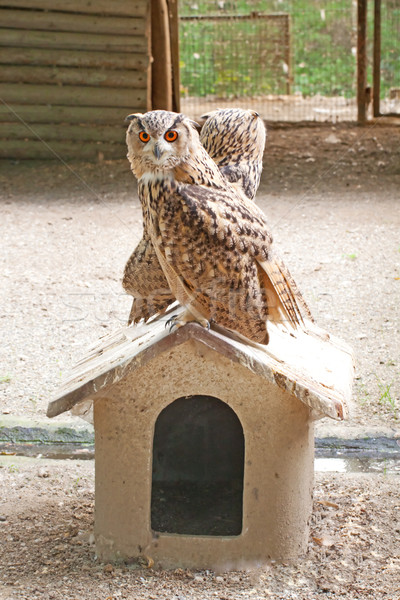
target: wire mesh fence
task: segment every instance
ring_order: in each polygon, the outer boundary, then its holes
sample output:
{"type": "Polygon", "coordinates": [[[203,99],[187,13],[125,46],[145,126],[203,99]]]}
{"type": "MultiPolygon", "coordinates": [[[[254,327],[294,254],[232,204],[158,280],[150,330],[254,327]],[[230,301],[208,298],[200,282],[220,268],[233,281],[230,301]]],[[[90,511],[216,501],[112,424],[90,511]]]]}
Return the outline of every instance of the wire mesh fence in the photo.
{"type": "Polygon", "coordinates": [[[400,114],[400,0],[382,0],[381,25],[381,74],[380,95],[381,99],[380,106],[382,114],[400,114]]]}
{"type": "MultiPolygon", "coordinates": [[[[196,117],[213,108],[230,105],[252,107],[266,120],[298,121],[303,120],[328,121],[357,120],[356,84],[357,0],[212,0],[180,0],[180,30],[181,96],[182,110],[196,117]]],[[[395,105],[400,75],[400,15],[400,0],[382,0],[382,77],[386,80],[381,87],[384,111],[395,105]]]]}

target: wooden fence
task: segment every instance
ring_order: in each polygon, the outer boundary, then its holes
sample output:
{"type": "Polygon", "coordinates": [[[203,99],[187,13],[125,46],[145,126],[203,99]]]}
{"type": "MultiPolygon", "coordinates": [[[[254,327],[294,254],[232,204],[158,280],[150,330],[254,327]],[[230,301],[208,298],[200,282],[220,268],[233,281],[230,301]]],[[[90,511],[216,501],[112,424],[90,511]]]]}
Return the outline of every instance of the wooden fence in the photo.
{"type": "Polygon", "coordinates": [[[150,9],[148,0],[12,0],[0,0],[0,158],[54,158],[57,154],[63,159],[119,158],[125,156],[125,117],[128,113],[145,111],[151,106],[150,37],[150,9]]]}

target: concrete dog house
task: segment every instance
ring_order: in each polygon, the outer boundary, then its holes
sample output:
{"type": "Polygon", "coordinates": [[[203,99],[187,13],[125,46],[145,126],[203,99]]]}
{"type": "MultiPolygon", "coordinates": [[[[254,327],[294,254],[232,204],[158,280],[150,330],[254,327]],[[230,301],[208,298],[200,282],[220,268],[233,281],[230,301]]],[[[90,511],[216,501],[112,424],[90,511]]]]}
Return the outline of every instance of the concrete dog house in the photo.
{"type": "Polygon", "coordinates": [[[107,338],[76,366],[70,378],[48,408],[48,416],[53,417],[68,410],[85,418],[93,416],[95,432],[95,535],[97,556],[106,561],[134,559],[141,556],[161,567],[218,568],[235,568],[272,559],[294,559],[307,549],[312,498],[314,449],[313,421],[325,416],[338,420],[346,418],[353,376],[352,350],[342,342],[325,334],[290,333],[270,324],[270,344],[266,347],[251,345],[221,329],[207,330],[192,322],[170,333],[165,330],[165,317],[146,325],[125,328],[107,338]]]}

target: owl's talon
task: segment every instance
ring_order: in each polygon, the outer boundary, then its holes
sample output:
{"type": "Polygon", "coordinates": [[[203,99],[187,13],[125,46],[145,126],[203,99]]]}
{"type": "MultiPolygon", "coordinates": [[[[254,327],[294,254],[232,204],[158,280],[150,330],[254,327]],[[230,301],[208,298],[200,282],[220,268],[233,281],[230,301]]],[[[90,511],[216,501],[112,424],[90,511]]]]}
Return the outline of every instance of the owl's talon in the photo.
{"type": "Polygon", "coordinates": [[[168,328],[169,326],[169,332],[173,331],[172,330],[177,324],[176,322],[178,318],[178,315],[173,315],[167,320],[165,324],[165,328],[168,328]]]}
{"type": "Polygon", "coordinates": [[[190,322],[197,323],[206,329],[210,330],[212,320],[210,321],[204,318],[198,319],[188,312],[181,315],[173,315],[167,320],[165,324],[165,328],[169,327],[169,333],[175,328],[173,327],[179,328],[190,322]]]}

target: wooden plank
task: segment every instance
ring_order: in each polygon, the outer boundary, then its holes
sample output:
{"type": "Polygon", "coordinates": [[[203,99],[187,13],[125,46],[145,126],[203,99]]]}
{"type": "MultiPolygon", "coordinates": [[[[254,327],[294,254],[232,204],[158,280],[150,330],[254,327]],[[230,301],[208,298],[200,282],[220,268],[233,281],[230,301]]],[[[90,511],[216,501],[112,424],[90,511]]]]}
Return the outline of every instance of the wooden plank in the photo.
{"type": "Polygon", "coordinates": [[[127,88],[132,89],[145,89],[147,86],[147,77],[146,73],[137,71],[92,69],[76,68],[65,68],[38,66],[15,66],[3,65],[0,70],[0,82],[17,83],[42,84],[73,85],[111,87],[127,88]]]}
{"type": "Polygon", "coordinates": [[[94,3],[93,0],[4,0],[0,0],[0,7],[9,7],[33,9],[31,8],[53,11],[58,11],[88,14],[98,14],[120,16],[145,17],[147,9],[147,0],[96,0],[94,3]]]}
{"type": "Polygon", "coordinates": [[[73,125],[65,123],[61,124],[31,124],[27,126],[20,122],[12,123],[0,123],[0,139],[3,141],[9,139],[21,140],[28,139],[36,140],[41,139],[48,141],[78,141],[109,142],[124,144],[125,140],[126,125],[122,122],[117,126],[96,126],[92,124],[86,125],[73,125]]]}
{"type": "Polygon", "coordinates": [[[95,87],[85,86],[70,86],[17,84],[2,83],[0,86],[0,96],[6,103],[54,105],[67,106],[98,106],[121,107],[129,110],[133,107],[146,108],[146,89],[135,90],[112,88],[103,89],[95,87]]]}
{"type": "Polygon", "coordinates": [[[21,119],[28,123],[81,123],[85,124],[90,123],[97,123],[121,125],[128,113],[135,112],[140,112],[141,107],[134,107],[130,110],[123,108],[97,107],[93,106],[82,107],[66,106],[40,105],[25,105],[14,103],[8,107],[0,102],[0,122],[13,122],[21,119]]]}
{"type": "Polygon", "coordinates": [[[52,159],[57,160],[61,159],[66,161],[73,160],[97,160],[101,158],[108,160],[125,158],[126,154],[126,146],[121,144],[82,142],[60,142],[52,141],[47,146],[43,142],[30,140],[25,141],[17,140],[2,140],[0,147],[0,159],[24,159],[47,160],[52,159]]]}
{"type": "Polygon", "coordinates": [[[288,69],[287,75],[286,90],[287,95],[291,95],[292,91],[294,78],[293,74],[292,59],[293,44],[292,37],[292,26],[291,15],[288,13],[287,17],[285,29],[285,38],[286,62],[288,69]]]}
{"type": "Polygon", "coordinates": [[[284,12],[278,13],[268,13],[264,14],[255,12],[250,14],[217,14],[184,16],[180,16],[180,20],[197,22],[202,21],[217,21],[221,22],[226,21],[230,22],[237,21],[252,21],[257,20],[282,21],[286,21],[289,13],[284,12]]]}
{"type": "Polygon", "coordinates": [[[0,64],[23,65],[55,65],[58,67],[71,67],[117,69],[131,69],[146,72],[149,62],[148,52],[140,54],[134,53],[102,52],[79,51],[77,50],[59,50],[44,48],[17,48],[13,47],[5,48],[0,47],[0,64]]]}
{"type": "Polygon", "coordinates": [[[366,123],[366,93],[367,71],[367,57],[366,42],[367,20],[367,0],[357,0],[357,98],[358,120],[360,124],[366,123]]]}
{"type": "Polygon", "coordinates": [[[8,29],[2,29],[0,37],[0,46],[47,48],[97,51],[108,52],[136,53],[145,54],[147,51],[147,41],[145,36],[120,36],[90,33],[54,32],[30,30],[8,29]]]}
{"type": "Polygon", "coordinates": [[[124,17],[116,17],[92,15],[80,15],[58,12],[30,11],[6,9],[0,9],[0,14],[1,22],[8,28],[35,30],[75,32],[93,33],[115,35],[142,35],[145,25],[144,18],[124,17]]]}
{"type": "Polygon", "coordinates": [[[373,116],[376,118],[380,116],[380,96],[381,74],[381,0],[374,0],[374,28],[373,51],[373,116]]]}
{"type": "MultiPolygon", "coordinates": [[[[291,336],[270,323],[270,346],[256,348],[243,338],[239,338],[233,333],[213,325],[210,331],[195,323],[189,323],[169,334],[165,329],[165,318],[154,320],[151,325],[125,328],[102,340],[97,350],[92,349],[90,355],[76,365],[69,377],[63,384],[56,397],[48,406],[47,416],[52,417],[71,409],[79,403],[102,393],[126,374],[148,363],[158,355],[190,340],[223,356],[235,363],[241,364],[257,375],[285,390],[309,407],[318,418],[324,415],[339,420],[347,418],[354,370],[351,349],[336,338],[327,339],[326,332],[322,331],[316,337],[299,331],[291,336]],[[134,335],[139,329],[139,336],[134,335]]],[[[184,310],[179,306],[173,311],[180,313],[184,310]]]]}

